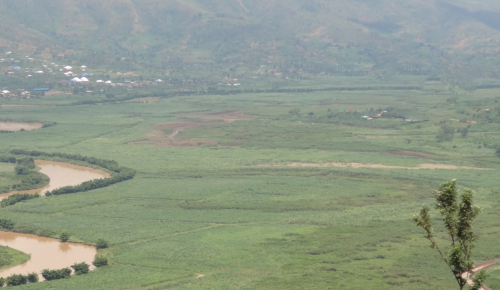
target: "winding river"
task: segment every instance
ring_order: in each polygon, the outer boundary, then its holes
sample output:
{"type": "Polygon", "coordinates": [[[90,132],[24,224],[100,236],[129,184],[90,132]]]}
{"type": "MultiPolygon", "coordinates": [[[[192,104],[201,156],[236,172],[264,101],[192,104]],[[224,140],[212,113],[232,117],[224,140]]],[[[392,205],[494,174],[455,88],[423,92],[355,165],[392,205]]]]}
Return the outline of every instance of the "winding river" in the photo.
{"type": "Polygon", "coordinates": [[[41,168],[40,172],[46,175],[51,179],[47,186],[38,189],[0,194],[0,200],[1,200],[15,193],[28,193],[33,194],[38,193],[43,194],[49,191],[62,187],[76,185],[80,184],[86,181],[110,177],[110,174],[104,171],[81,166],[60,162],[41,160],[35,160],[36,165],[41,168]]]}
{"type": "MultiPolygon", "coordinates": [[[[55,239],[48,238],[31,235],[0,231],[0,245],[9,247],[26,253],[31,256],[30,260],[26,263],[8,268],[0,269],[0,277],[5,277],[15,274],[27,274],[33,272],[40,273],[45,269],[58,269],[71,266],[75,263],[85,262],[90,265],[92,264],[96,251],[94,247],[75,243],[62,243],[55,239]]],[[[44,193],[51,190],[66,186],[77,185],[86,181],[110,177],[109,173],[91,168],[59,162],[40,160],[36,160],[35,164],[39,167],[41,172],[50,177],[50,183],[46,187],[34,190],[26,191],[20,193],[44,193]]],[[[12,194],[12,192],[0,195],[0,199],[4,198],[12,194]]],[[[40,274],[40,279],[43,280],[40,274]]]]}

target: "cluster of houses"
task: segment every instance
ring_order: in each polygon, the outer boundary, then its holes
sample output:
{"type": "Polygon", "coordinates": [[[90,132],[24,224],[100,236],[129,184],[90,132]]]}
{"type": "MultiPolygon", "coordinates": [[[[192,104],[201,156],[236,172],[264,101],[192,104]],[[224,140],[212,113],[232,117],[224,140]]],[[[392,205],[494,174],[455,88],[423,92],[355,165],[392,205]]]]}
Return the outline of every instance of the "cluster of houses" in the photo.
{"type": "Polygon", "coordinates": [[[32,94],[32,92],[24,90],[20,90],[13,92],[7,90],[4,90],[0,91],[0,97],[7,98],[15,98],[13,97],[19,98],[23,98],[27,99],[31,98],[32,94]]]}

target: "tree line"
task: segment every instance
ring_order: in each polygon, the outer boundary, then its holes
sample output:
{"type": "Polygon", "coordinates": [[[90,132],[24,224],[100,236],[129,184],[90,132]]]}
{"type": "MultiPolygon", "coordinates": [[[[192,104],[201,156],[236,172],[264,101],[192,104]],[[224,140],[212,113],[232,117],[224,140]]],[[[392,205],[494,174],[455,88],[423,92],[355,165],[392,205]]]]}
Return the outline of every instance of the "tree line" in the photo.
{"type": "MultiPolygon", "coordinates": [[[[76,263],[71,266],[72,270],[68,267],[60,269],[53,270],[45,269],[41,272],[43,278],[48,281],[70,278],[72,271],[76,275],[81,275],[88,274],[90,270],[90,265],[84,262],[80,263],[76,263]]],[[[29,273],[28,275],[14,274],[6,278],[0,278],[0,287],[3,287],[4,285],[11,286],[17,286],[24,285],[30,283],[30,284],[39,282],[39,278],[37,273],[29,273]]],[[[100,256],[96,256],[92,264],[98,268],[107,265],[107,258],[100,256]]]]}
{"type": "Polygon", "coordinates": [[[214,88],[209,88],[205,91],[197,90],[178,91],[172,92],[152,92],[140,94],[136,93],[132,95],[128,95],[121,97],[109,98],[105,100],[85,100],[74,102],[68,105],[87,105],[105,103],[113,103],[126,101],[139,98],[156,97],[168,98],[181,96],[202,95],[232,95],[246,93],[309,93],[314,92],[337,91],[357,91],[380,90],[422,90],[422,86],[360,86],[354,87],[332,87],[315,89],[311,88],[292,88],[284,89],[286,88],[266,89],[249,89],[243,90],[239,89],[227,90],[218,90],[214,88]]]}

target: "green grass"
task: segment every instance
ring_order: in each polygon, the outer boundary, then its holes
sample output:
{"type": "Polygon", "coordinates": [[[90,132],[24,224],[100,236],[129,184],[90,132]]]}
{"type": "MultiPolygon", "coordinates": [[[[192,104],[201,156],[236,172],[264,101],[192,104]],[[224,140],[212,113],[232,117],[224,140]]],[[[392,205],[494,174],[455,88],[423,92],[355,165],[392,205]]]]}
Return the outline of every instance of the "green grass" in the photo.
{"type": "MultiPolygon", "coordinates": [[[[64,280],[21,286],[27,289],[252,289],[450,289],[455,286],[453,278],[425,240],[421,231],[413,225],[412,218],[423,204],[433,205],[432,192],[441,182],[456,178],[461,186],[475,189],[477,203],[484,209],[474,228],[481,237],[474,254],[477,261],[493,259],[500,254],[498,226],[500,201],[497,180],[500,158],[496,157],[494,146],[500,143],[498,122],[488,123],[478,116],[465,139],[456,134],[453,141],[438,143],[436,137],[441,121],[448,121],[458,129],[467,125],[449,120],[465,118],[473,105],[468,102],[482,102],[483,107],[492,105],[499,90],[482,90],[459,98],[457,106],[445,102],[453,92],[436,93],[426,89],[422,91],[318,92],[307,94],[244,94],[225,96],[192,96],[163,99],[152,104],[124,103],[104,105],[42,107],[36,108],[2,108],[2,116],[13,119],[25,114],[36,120],[59,123],[51,128],[13,134],[0,140],[2,153],[16,148],[86,155],[114,160],[138,171],[137,176],[132,180],[85,193],[41,198],[20,203],[1,210],[1,216],[15,221],[17,231],[56,237],[63,231],[68,231],[75,242],[94,243],[101,238],[110,242],[110,248],[103,251],[109,257],[110,265],[89,274],[64,280]],[[152,125],[186,118],[185,113],[200,112],[188,118],[201,118],[206,110],[214,112],[241,110],[255,119],[183,129],[177,137],[215,141],[210,145],[186,148],[128,144],[135,141],[144,141],[152,125]],[[493,170],[426,170],[314,167],[286,167],[291,162],[320,163],[351,162],[413,167],[426,163],[482,167],[493,170]],[[429,121],[413,125],[398,119],[382,119],[368,122],[349,115],[336,119],[328,118],[328,109],[339,114],[352,108],[361,114],[391,106],[404,114],[429,121]],[[301,108],[301,117],[292,117],[287,113],[294,108],[301,108]]],[[[14,168],[3,165],[4,182],[12,182],[7,174],[14,168]]],[[[36,103],[70,102],[52,97],[36,103]]],[[[500,274],[492,270],[490,280],[494,286],[500,274]]],[[[448,244],[439,233],[439,243],[448,244]]],[[[424,87],[437,85],[425,82],[424,87]]]]}
{"type": "Polygon", "coordinates": [[[0,193],[10,192],[12,186],[21,182],[21,177],[19,177],[16,173],[15,175],[14,169],[15,165],[11,164],[0,163],[0,193]]]}
{"type": "Polygon", "coordinates": [[[6,247],[0,246],[0,269],[9,267],[24,263],[30,259],[30,256],[27,254],[8,247],[6,247]]]}

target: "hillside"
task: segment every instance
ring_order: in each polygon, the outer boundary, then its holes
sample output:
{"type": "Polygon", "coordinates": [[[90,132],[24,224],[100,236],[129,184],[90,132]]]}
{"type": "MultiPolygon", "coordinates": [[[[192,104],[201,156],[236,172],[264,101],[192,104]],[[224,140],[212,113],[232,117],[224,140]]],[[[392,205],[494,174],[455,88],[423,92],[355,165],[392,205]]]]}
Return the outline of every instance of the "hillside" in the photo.
{"type": "Polygon", "coordinates": [[[91,65],[95,64],[112,63],[116,57],[140,58],[159,69],[165,69],[174,64],[199,63],[206,64],[212,69],[230,69],[233,63],[256,69],[267,62],[279,67],[316,73],[358,75],[375,70],[404,74],[451,75],[458,77],[497,77],[498,60],[494,59],[500,43],[500,4],[491,0],[478,2],[473,0],[450,1],[424,0],[401,1],[391,0],[357,0],[353,1],[327,0],[256,1],[234,0],[203,1],[199,0],[123,0],[119,1],[73,0],[56,0],[50,1],[21,0],[0,2],[1,19],[0,46],[4,51],[15,49],[47,58],[77,59],[91,65]]]}

